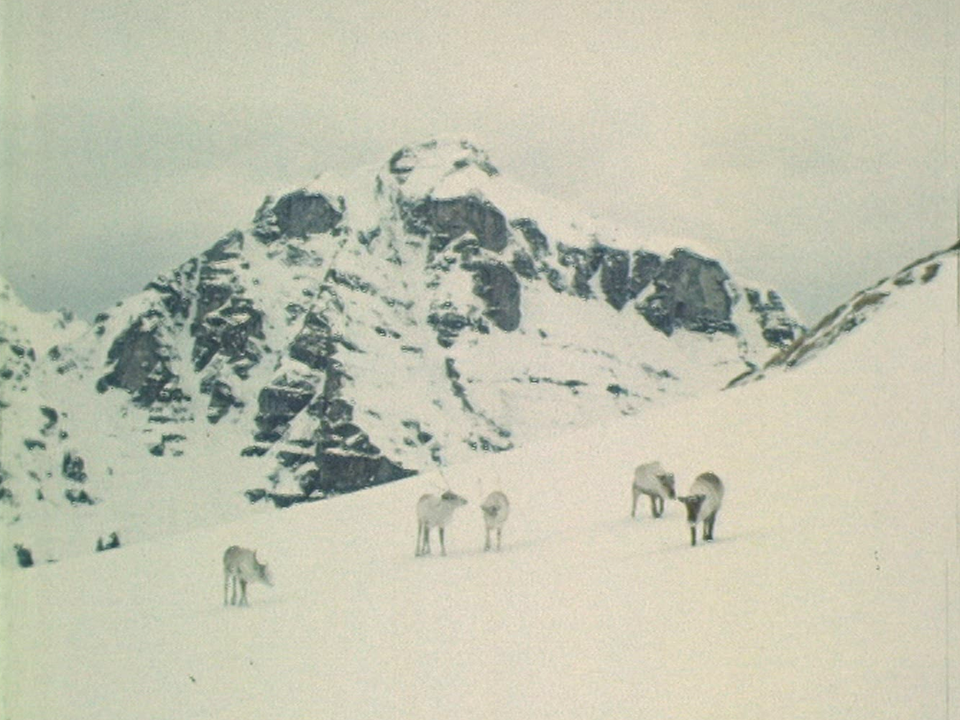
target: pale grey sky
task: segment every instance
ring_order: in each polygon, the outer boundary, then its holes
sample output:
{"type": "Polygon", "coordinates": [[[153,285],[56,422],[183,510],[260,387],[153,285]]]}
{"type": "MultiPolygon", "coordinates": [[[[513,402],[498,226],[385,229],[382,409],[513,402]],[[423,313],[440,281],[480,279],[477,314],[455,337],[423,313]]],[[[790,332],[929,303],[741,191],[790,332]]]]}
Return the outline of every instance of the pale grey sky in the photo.
{"type": "Polygon", "coordinates": [[[436,135],[465,133],[484,146],[499,169],[534,189],[647,234],[692,237],[714,247],[733,273],[776,286],[810,323],[857,290],[920,255],[948,246],[955,239],[958,138],[958,19],[956,0],[667,0],[486,2],[482,0],[281,0],[277,1],[1,0],[2,108],[0,119],[0,270],[34,309],[70,307],[89,317],[204,248],[232,228],[246,226],[264,194],[309,180],[320,172],[383,163],[398,147],[436,135]]]}

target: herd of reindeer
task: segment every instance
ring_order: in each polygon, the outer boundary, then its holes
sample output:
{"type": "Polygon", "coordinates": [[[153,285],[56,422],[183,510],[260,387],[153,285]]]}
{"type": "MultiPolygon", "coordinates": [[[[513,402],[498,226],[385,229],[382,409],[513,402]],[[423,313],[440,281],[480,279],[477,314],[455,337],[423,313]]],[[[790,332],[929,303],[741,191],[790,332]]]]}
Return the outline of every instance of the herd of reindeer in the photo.
{"type": "MultiPolygon", "coordinates": [[[[704,541],[712,541],[717,514],[722,504],[724,486],[719,477],[710,471],[702,474],[695,479],[687,496],[676,496],[674,475],[666,471],[658,461],[637,466],[634,472],[631,517],[636,517],[638,501],[642,495],[650,498],[652,518],[662,517],[666,498],[674,499],[685,504],[691,535],[691,545],[697,545],[697,525],[702,523],[702,537],[704,541]]],[[[446,555],[444,540],[445,527],[452,517],[456,509],[467,504],[467,500],[450,489],[439,495],[429,493],[422,496],[416,505],[417,525],[416,557],[431,555],[430,534],[432,529],[437,528],[441,554],[446,555]]],[[[229,589],[233,586],[229,604],[247,605],[246,588],[250,582],[272,585],[272,576],[266,564],[258,561],[255,551],[232,545],[224,552],[224,605],[228,604],[229,589]]],[[[480,506],[486,527],[485,551],[493,550],[493,537],[496,537],[496,550],[500,551],[503,528],[510,513],[510,504],[506,495],[499,490],[490,493],[480,506]]]]}

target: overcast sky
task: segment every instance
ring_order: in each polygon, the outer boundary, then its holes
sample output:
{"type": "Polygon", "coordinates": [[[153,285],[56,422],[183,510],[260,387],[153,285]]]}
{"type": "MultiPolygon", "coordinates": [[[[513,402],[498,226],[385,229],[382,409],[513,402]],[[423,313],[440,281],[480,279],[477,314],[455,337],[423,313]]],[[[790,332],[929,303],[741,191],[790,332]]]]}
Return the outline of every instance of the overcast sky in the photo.
{"type": "Polygon", "coordinates": [[[591,0],[470,1],[294,0],[271,2],[180,0],[2,0],[2,78],[0,271],[35,310],[67,306],[87,316],[142,288],[150,279],[208,247],[226,231],[247,225],[264,194],[308,181],[320,172],[383,163],[398,147],[439,134],[467,134],[484,147],[504,174],[583,210],[634,227],[639,234],[688,236],[715,248],[732,273],[776,286],[810,323],[864,286],[923,254],[955,241],[958,138],[958,15],[954,0],[591,0]]]}

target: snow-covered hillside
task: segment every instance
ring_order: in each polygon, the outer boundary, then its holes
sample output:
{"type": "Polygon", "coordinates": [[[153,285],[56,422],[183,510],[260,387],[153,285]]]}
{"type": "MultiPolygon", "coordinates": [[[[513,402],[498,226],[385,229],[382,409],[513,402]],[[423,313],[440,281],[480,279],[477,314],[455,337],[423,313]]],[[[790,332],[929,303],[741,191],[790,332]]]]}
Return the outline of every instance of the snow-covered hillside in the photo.
{"type": "Polygon", "coordinates": [[[893,294],[866,322],[808,362],[739,388],[670,404],[454,468],[279,512],[4,576],[3,717],[12,720],[103,718],[577,718],[826,718],[919,720],[960,718],[960,535],[960,325],[957,321],[956,254],[942,256],[938,276],[908,292],[893,294]],[[680,504],[669,502],[663,519],[629,518],[631,468],[654,458],[675,472],[682,492],[700,471],[714,470],[728,485],[714,543],[691,546],[680,504]],[[414,558],[416,499],[448,483],[471,500],[447,530],[448,557],[414,558]],[[234,542],[256,548],[273,569],[275,587],[251,586],[249,608],[222,607],[220,557],[234,542]],[[514,504],[501,553],[483,553],[479,500],[496,487],[507,492],[514,504]]]}
{"type": "Polygon", "coordinates": [[[35,354],[32,391],[12,397],[8,416],[28,419],[0,438],[6,502],[0,504],[0,521],[8,527],[0,563],[13,561],[12,542],[28,547],[38,562],[92,550],[104,537],[132,543],[170,531],[239,516],[248,500],[283,505],[325,498],[518,447],[610,419],[634,415],[659,402],[715,390],[796,339],[800,326],[776,291],[747,287],[699,248],[668,246],[609,229],[513,183],[498,172],[482,149],[456,138],[402,148],[383,164],[342,179],[326,176],[264,200],[249,229],[231,231],[206,250],[96,317],[88,333],[35,354]]]}

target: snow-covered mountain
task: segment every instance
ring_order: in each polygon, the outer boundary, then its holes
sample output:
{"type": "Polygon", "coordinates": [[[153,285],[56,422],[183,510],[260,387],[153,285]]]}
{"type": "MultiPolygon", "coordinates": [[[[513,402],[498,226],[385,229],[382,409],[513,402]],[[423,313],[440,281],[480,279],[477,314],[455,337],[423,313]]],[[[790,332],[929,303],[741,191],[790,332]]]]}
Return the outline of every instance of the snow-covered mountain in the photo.
{"type": "MultiPolygon", "coordinates": [[[[476,454],[473,462],[321,502],[19,572],[8,570],[0,589],[5,616],[0,715],[11,720],[187,718],[572,718],[818,718],[923,720],[960,717],[960,591],[960,531],[957,513],[960,482],[960,325],[957,320],[957,255],[947,253],[932,276],[927,260],[854,331],[786,372],[769,372],[764,381],[671,403],[496,455],[476,454]],[[630,517],[632,469],[654,459],[675,473],[680,493],[705,469],[717,473],[727,486],[713,542],[691,547],[683,507],[668,501],[664,518],[630,517]],[[447,557],[415,558],[415,505],[420,494],[448,484],[470,500],[446,530],[447,557]],[[221,559],[226,546],[251,546],[272,567],[274,587],[250,586],[250,608],[224,607],[221,559]],[[501,553],[484,553],[480,499],[497,488],[513,500],[501,553]]],[[[233,458],[227,471],[246,473],[242,458],[233,458]]]]}
{"type": "MultiPolygon", "coordinates": [[[[661,398],[689,396],[720,387],[795,339],[801,327],[775,291],[740,285],[719,262],[693,247],[656,246],[581,216],[512,182],[497,171],[483,150],[457,138],[403,148],[384,164],[343,178],[326,176],[265,199],[249,229],[231,231],[205,251],[95,318],[88,333],[34,354],[32,394],[7,412],[37,416],[3,435],[5,521],[47,511],[58,504],[113,505],[117,523],[125,526],[119,495],[142,505],[136,514],[175,527],[183,514],[213,522],[222,517],[213,509],[261,498],[282,505],[346,492],[523,445],[566,430],[637,413],[661,398]],[[184,487],[161,487],[155,476],[170,477],[175,467],[184,487]],[[248,460],[240,473],[222,474],[238,456],[248,460]],[[72,422],[62,443],[50,440],[68,418],[72,422]],[[213,486],[225,495],[211,502],[213,486]]],[[[83,541],[86,545],[117,529],[106,525],[83,541]]]]}

